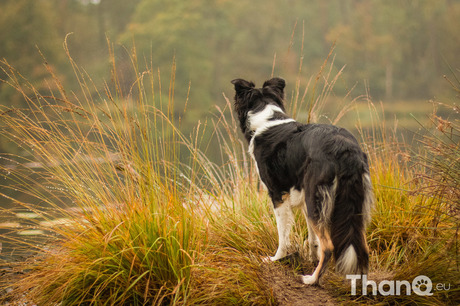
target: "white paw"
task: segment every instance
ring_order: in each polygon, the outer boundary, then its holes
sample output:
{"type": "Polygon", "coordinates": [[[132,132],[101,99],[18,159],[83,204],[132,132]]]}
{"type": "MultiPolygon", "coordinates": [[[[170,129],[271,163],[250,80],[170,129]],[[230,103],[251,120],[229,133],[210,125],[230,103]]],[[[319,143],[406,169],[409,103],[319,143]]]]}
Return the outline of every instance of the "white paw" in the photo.
{"type": "Polygon", "coordinates": [[[308,285],[312,285],[317,283],[317,278],[313,275],[304,275],[306,276],[302,276],[302,281],[303,283],[308,285]]]}
{"type": "Polygon", "coordinates": [[[266,256],[268,257],[264,257],[262,258],[262,262],[267,263],[268,263],[272,262],[274,257],[266,256]]]}

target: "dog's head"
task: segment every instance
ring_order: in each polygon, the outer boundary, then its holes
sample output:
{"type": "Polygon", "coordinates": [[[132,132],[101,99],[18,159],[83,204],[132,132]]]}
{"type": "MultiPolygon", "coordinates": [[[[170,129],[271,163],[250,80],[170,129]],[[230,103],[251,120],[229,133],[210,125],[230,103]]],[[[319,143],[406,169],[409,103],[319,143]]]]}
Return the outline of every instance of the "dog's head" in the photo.
{"type": "Polygon", "coordinates": [[[255,112],[262,111],[267,104],[273,104],[279,106],[284,112],[284,107],[283,103],[285,83],[284,79],[278,78],[272,78],[272,79],[265,81],[262,88],[255,88],[255,83],[240,79],[236,79],[230,82],[235,86],[235,105],[234,105],[236,113],[239,119],[241,129],[246,138],[249,140],[251,136],[248,130],[247,123],[248,112],[250,111],[255,112]]]}

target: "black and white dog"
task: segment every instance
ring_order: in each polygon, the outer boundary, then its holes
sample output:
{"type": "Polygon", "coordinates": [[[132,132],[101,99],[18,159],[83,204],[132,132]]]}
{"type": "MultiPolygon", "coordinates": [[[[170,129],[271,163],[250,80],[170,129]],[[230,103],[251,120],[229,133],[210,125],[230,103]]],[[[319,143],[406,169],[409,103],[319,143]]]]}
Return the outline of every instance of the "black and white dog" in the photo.
{"type": "Polygon", "coordinates": [[[265,82],[262,88],[255,88],[255,84],[241,79],[232,80],[235,90],[235,110],[239,119],[241,129],[249,145],[249,153],[255,161],[260,178],[266,187],[273,203],[279,238],[279,246],[274,257],[269,258],[273,261],[285,257],[290,246],[289,236],[294,220],[292,209],[296,207],[301,208],[307,220],[308,230],[309,253],[312,260],[318,264],[313,274],[301,277],[304,283],[318,285],[332,255],[335,259],[337,272],[343,274],[366,274],[368,269],[369,255],[365,232],[366,227],[369,222],[373,197],[367,157],[360,148],[358,142],[347,130],[332,125],[318,124],[302,124],[287,116],[283,105],[285,81],[280,78],[274,78],[265,82]]]}

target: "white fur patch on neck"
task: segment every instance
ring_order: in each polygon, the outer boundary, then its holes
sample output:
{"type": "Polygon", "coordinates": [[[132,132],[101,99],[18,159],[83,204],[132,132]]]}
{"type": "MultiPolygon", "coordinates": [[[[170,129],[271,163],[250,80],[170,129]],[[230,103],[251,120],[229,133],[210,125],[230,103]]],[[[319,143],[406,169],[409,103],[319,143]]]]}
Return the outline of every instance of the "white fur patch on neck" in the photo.
{"type": "Polygon", "coordinates": [[[291,118],[287,119],[273,120],[269,120],[272,119],[275,112],[279,112],[284,113],[282,109],[278,106],[272,104],[268,104],[262,111],[255,113],[251,112],[253,111],[248,112],[249,129],[254,132],[249,144],[249,152],[254,159],[253,151],[254,153],[254,141],[255,137],[256,137],[272,127],[286,123],[295,122],[295,120],[291,118]]]}
{"type": "Polygon", "coordinates": [[[251,131],[254,131],[254,136],[258,135],[262,133],[269,128],[278,125],[290,122],[294,122],[294,119],[271,120],[275,112],[284,113],[282,109],[278,106],[272,104],[268,104],[262,111],[255,113],[254,114],[251,110],[248,114],[249,127],[251,131]]]}
{"type": "Polygon", "coordinates": [[[275,112],[283,112],[281,108],[278,106],[270,104],[268,104],[262,111],[255,113],[253,111],[249,111],[248,113],[248,117],[249,125],[250,130],[255,132],[258,129],[264,126],[273,116],[275,112]]]}

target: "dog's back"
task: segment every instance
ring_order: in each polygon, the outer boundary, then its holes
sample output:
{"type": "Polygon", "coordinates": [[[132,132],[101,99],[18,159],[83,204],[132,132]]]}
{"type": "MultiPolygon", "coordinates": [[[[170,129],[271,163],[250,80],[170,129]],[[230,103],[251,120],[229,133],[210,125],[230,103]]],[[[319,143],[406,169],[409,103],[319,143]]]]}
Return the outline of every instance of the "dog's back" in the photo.
{"type": "Polygon", "coordinates": [[[356,274],[367,273],[369,257],[365,234],[365,230],[370,218],[370,213],[372,202],[372,189],[369,176],[369,170],[366,155],[362,152],[356,139],[346,130],[332,125],[316,124],[302,124],[295,122],[274,127],[264,132],[262,137],[255,139],[254,154],[258,163],[260,175],[275,202],[282,201],[283,190],[288,190],[292,188],[304,191],[308,217],[319,231],[324,233],[317,237],[330,237],[331,242],[324,241],[323,245],[332,244],[332,254],[336,261],[336,271],[343,274],[356,274]]]}

